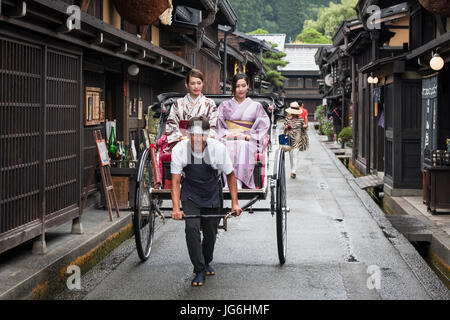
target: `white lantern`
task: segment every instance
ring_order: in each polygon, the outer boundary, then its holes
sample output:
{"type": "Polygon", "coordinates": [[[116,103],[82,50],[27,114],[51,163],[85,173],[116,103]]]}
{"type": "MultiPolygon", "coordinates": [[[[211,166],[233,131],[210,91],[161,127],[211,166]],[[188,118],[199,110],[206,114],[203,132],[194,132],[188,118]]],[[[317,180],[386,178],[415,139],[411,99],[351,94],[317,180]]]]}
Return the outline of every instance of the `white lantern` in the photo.
{"type": "Polygon", "coordinates": [[[367,80],[368,83],[370,84],[374,83],[373,80],[374,82],[374,78],[371,76],[369,76],[367,80]]]}
{"type": "Polygon", "coordinates": [[[377,84],[379,81],[378,77],[374,76],[376,77],[373,77],[372,83],[375,84],[377,84]]]}
{"type": "Polygon", "coordinates": [[[133,64],[128,67],[128,73],[132,76],[136,76],[139,72],[139,67],[137,65],[133,64]]]}
{"type": "Polygon", "coordinates": [[[430,66],[433,70],[437,71],[441,70],[444,66],[444,61],[442,57],[438,54],[436,52],[436,55],[435,53],[430,61],[430,66]]]}

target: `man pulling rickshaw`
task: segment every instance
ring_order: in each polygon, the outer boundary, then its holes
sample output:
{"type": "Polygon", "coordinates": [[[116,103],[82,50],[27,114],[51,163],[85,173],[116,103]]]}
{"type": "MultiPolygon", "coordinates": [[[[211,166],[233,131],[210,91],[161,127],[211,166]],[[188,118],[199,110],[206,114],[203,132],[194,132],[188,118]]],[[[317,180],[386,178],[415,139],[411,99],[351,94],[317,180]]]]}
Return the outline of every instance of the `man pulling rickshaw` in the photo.
{"type": "MultiPolygon", "coordinates": [[[[210,127],[208,120],[202,117],[195,117],[190,120],[187,126],[188,139],[181,141],[173,148],[171,164],[172,184],[171,194],[173,206],[172,219],[181,220],[184,215],[189,216],[197,215],[220,214],[223,203],[221,196],[221,174],[225,173],[231,194],[232,210],[238,216],[242,211],[238,204],[237,185],[232,163],[225,146],[220,142],[214,139],[208,138],[210,127]],[[181,199],[183,211],[179,208],[181,199]]],[[[210,264],[213,259],[213,254],[219,220],[218,218],[186,219],[186,241],[190,258],[196,275],[192,281],[192,286],[202,286],[205,281],[205,275],[214,275],[215,271],[210,264]],[[201,238],[200,225],[203,231],[203,241],[201,238]]]]}

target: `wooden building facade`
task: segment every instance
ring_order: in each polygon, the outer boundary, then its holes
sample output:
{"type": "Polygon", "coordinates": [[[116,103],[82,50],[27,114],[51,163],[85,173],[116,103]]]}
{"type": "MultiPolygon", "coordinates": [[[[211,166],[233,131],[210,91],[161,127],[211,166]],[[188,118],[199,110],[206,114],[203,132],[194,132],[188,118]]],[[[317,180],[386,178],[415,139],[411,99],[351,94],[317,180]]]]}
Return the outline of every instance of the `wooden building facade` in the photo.
{"type": "MultiPolygon", "coordinates": [[[[450,19],[444,10],[432,12],[426,1],[360,0],[355,8],[358,17],[344,22],[333,38],[333,49],[319,53],[316,60],[321,65],[322,75],[331,74],[334,80],[348,79],[350,83],[351,93],[352,122],[354,137],[352,162],[362,174],[382,174],[384,178],[384,192],[386,197],[410,195],[421,195],[427,189],[422,170],[432,163],[432,154],[446,148],[446,139],[450,136],[448,108],[444,107],[448,102],[448,87],[450,19]],[[337,61],[337,73],[333,71],[332,60],[336,54],[348,60],[347,67],[343,69],[338,68],[346,63],[337,61]],[[442,69],[432,70],[430,61],[437,53],[443,63],[442,69]],[[368,11],[369,6],[378,6],[381,11],[374,13],[368,11]],[[429,103],[435,107],[430,113],[429,103]]],[[[328,94],[336,91],[335,84],[328,94]]]]}
{"type": "MultiPolygon", "coordinates": [[[[447,148],[446,139],[450,137],[448,103],[449,87],[447,82],[449,75],[450,19],[445,10],[433,11],[426,1],[359,0],[355,8],[357,17],[343,22],[333,38],[333,45],[332,49],[322,48],[316,55],[316,63],[320,66],[322,77],[321,89],[327,100],[342,107],[343,113],[343,125],[350,124],[353,128],[353,153],[352,162],[361,174],[381,174],[384,179],[384,192],[386,197],[425,194],[428,189],[424,169],[433,164],[433,153],[447,148]],[[430,61],[437,53],[443,64],[442,69],[432,70],[430,61]],[[381,11],[369,13],[368,8],[373,5],[378,6],[381,11]],[[325,85],[325,77],[329,86],[325,85]]],[[[450,193],[445,195],[450,200],[450,193]]]]}
{"type": "MultiPolygon", "coordinates": [[[[373,172],[384,172],[385,193],[395,195],[414,195],[421,185],[420,162],[417,157],[420,153],[420,123],[421,91],[420,80],[414,72],[408,68],[402,59],[409,49],[411,36],[410,29],[410,2],[382,2],[377,3],[381,9],[379,26],[361,32],[359,46],[356,42],[352,53],[364,52],[365,61],[357,61],[359,74],[357,115],[358,127],[357,144],[358,150],[355,154],[355,164],[358,169],[366,174],[373,172]],[[369,77],[379,81],[371,84],[369,77]]],[[[367,29],[369,15],[362,13],[359,17],[367,29]]],[[[361,11],[361,5],[361,1],[356,8],[361,11]]]]}
{"type": "MultiPolygon", "coordinates": [[[[36,252],[45,253],[45,230],[72,220],[78,227],[81,221],[81,198],[85,191],[90,169],[96,162],[97,149],[92,132],[100,128],[106,138],[105,119],[116,120],[118,139],[128,144],[134,139],[138,150],[143,140],[141,133],[146,124],[143,116],[158,94],[171,91],[185,92],[184,79],[187,72],[196,66],[206,74],[205,93],[218,93],[222,63],[219,57],[218,24],[234,26],[238,20],[228,1],[172,1],[172,25],[165,25],[158,19],[147,25],[134,24],[119,14],[112,0],[85,1],[70,0],[62,1],[39,0],[31,1],[1,1],[0,30],[0,152],[2,156],[0,166],[0,253],[26,241],[40,237],[36,244],[36,252]],[[73,5],[81,9],[78,20],[74,18],[73,5]],[[90,93],[97,103],[91,104],[90,93]]],[[[92,193],[98,192],[95,184],[90,189],[92,193]]]]}
{"type": "Polygon", "coordinates": [[[258,93],[263,86],[264,81],[261,81],[261,75],[265,75],[266,71],[263,65],[262,58],[262,54],[267,51],[274,50],[270,44],[253,36],[228,28],[219,27],[219,37],[221,45],[221,55],[222,59],[226,59],[226,63],[222,71],[226,70],[226,74],[222,74],[221,89],[222,93],[231,93],[231,81],[234,75],[238,73],[246,73],[249,78],[250,84],[249,92],[253,94],[258,93]],[[224,89],[223,83],[226,84],[224,89]]]}

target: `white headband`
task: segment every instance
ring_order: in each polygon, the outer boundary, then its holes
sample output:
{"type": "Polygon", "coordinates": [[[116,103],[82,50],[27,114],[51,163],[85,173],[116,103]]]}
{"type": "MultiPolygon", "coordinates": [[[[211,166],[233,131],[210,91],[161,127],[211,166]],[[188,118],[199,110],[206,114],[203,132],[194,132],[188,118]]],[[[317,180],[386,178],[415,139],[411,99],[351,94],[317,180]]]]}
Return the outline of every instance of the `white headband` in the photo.
{"type": "Polygon", "coordinates": [[[207,135],[209,134],[209,130],[203,130],[201,126],[197,126],[195,125],[191,127],[186,131],[190,134],[200,134],[207,135]]]}

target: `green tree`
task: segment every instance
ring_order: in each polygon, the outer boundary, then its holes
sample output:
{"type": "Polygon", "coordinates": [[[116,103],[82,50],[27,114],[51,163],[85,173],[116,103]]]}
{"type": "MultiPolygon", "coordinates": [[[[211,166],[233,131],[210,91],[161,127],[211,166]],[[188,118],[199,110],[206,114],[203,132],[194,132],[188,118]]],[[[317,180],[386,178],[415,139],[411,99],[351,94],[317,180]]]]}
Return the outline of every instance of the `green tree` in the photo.
{"type": "MultiPolygon", "coordinates": [[[[319,12],[323,7],[329,5],[330,0],[244,0],[229,0],[238,16],[238,29],[243,32],[249,32],[258,28],[264,29],[271,33],[286,33],[288,41],[295,39],[296,35],[300,33],[304,24],[305,20],[316,20],[319,12]]],[[[333,0],[334,3],[340,0],[333,0]]]]}
{"type": "Polygon", "coordinates": [[[255,8],[263,8],[263,6],[266,1],[262,0],[248,0],[244,1],[238,0],[232,0],[231,4],[233,8],[236,12],[238,16],[238,27],[240,31],[244,32],[248,32],[256,29],[260,27],[263,20],[262,14],[261,10],[255,10],[255,8]]]}
{"type": "Polygon", "coordinates": [[[268,31],[261,28],[258,28],[258,29],[248,33],[249,34],[266,34],[270,33],[268,31]]]}
{"type": "Polygon", "coordinates": [[[299,34],[296,38],[295,43],[299,43],[318,44],[326,44],[331,42],[331,38],[325,36],[321,33],[319,32],[315,29],[308,27],[310,28],[304,28],[301,34],[299,34]]]}
{"type": "MultiPolygon", "coordinates": [[[[266,75],[263,79],[271,83],[275,90],[277,90],[283,87],[286,78],[282,76],[280,70],[279,72],[277,68],[286,66],[289,62],[282,59],[287,55],[283,52],[274,52],[268,51],[264,52],[262,61],[265,68],[267,70],[266,75]]],[[[276,48],[277,44],[271,42],[272,48],[276,48]]]]}
{"type": "Polygon", "coordinates": [[[344,20],[356,17],[356,13],[354,9],[355,5],[357,4],[357,0],[342,0],[342,2],[338,4],[330,2],[328,7],[321,9],[316,20],[306,20],[303,27],[303,30],[310,29],[314,29],[326,37],[331,38],[335,34],[336,30],[342,22],[344,20]]]}

